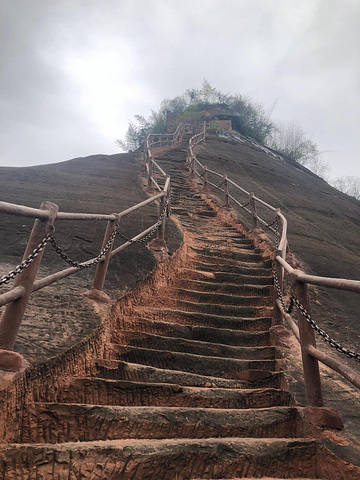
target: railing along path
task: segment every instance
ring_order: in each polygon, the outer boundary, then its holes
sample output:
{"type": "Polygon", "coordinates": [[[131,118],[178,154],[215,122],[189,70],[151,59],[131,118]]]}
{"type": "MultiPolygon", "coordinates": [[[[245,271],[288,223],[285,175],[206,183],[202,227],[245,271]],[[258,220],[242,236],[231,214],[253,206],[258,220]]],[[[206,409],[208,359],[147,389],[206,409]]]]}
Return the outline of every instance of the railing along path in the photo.
{"type": "MultiPolygon", "coordinates": [[[[151,166],[148,171],[153,171],[153,166],[157,167],[160,172],[162,179],[157,181],[149,174],[150,186],[155,185],[159,192],[147,199],[118,213],[110,214],[75,213],[59,212],[56,204],[46,201],[42,203],[39,209],[0,201],[0,213],[11,215],[36,218],[27,245],[22,262],[7,274],[0,278],[0,288],[14,280],[12,287],[0,296],[0,306],[6,306],[4,313],[0,321],[0,350],[11,352],[31,294],[62,279],[92,266],[96,266],[92,287],[85,295],[89,297],[106,302],[111,299],[103,292],[103,288],[110,259],[118,253],[133,244],[148,241],[157,230],[157,236],[149,245],[150,249],[163,252],[166,248],[165,237],[165,227],[166,219],[170,213],[170,205],[171,189],[170,178],[156,163],[150,155],[146,164],[151,166]],[[107,222],[101,250],[98,256],[85,262],[72,261],[57,243],[53,235],[55,229],[54,224],[57,219],[73,221],[90,220],[103,220],[107,222]],[[119,229],[120,219],[154,202],[159,203],[158,221],[132,238],[126,237],[119,229]],[[36,277],[45,247],[50,243],[55,250],[70,267],[37,280],[36,277]],[[113,247],[116,235],[126,242],[114,249],[113,247]]],[[[167,145],[171,145],[171,136],[167,136],[167,145]]],[[[178,136],[173,139],[174,144],[180,140],[178,136]]],[[[0,351],[0,370],[2,366],[1,351],[0,351]]]]}
{"type": "Polygon", "coordinates": [[[346,364],[316,348],[315,332],[333,348],[350,358],[360,362],[360,354],[344,347],[321,329],[312,318],[308,288],[308,284],[360,293],[360,281],[309,275],[298,269],[294,269],[286,260],[289,249],[287,235],[287,221],[281,211],[256,196],[253,192],[249,192],[223,174],[210,169],[196,158],[191,143],[199,135],[191,139],[187,155],[187,164],[191,175],[201,181],[204,192],[209,192],[209,187],[223,194],[224,207],[230,209],[233,205],[239,207],[250,215],[253,229],[258,229],[259,225],[264,226],[275,234],[276,250],[274,256],[273,268],[274,278],[274,314],[273,325],[281,325],[284,318],[285,319],[301,346],[307,401],[308,405],[317,406],[323,406],[318,360],[339,373],[356,387],[360,388],[360,375],[346,364]],[[290,305],[287,307],[284,300],[284,279],[286,273],[291,289],[290,305]],[[295,306],[297,310],[298,325],[293,319],[290,314],[295,306]],[[273,217],[269,222],[262,218],[268,211],[273,217]],[[258,213],[259,207],[266,213],[261,217],[258,213]],[[246,199],[241,201],[235,197],[239,194],[246,199]]]}
{"type": "MultiPolygon", "coordinates": [[[[176,145],[185,133],[193,132],[192,125],[181,124],[173,134],[149,134],[144,145],[145,174],[147,179],[147,190],[152,194],[157,190],[161,192],[117,214],[91,214],[58,212],[58,207],[54,203],[44,202],[38,209],[0,202],[0,212],[8,214],[36,218],[24,256],[23,262],[11,272],[0,279],[0,285],[7,283],[16,277],[13,288],[0,296],[0,306],[8,304],[0,324],[0,349],[12,349],[30,294],[67,276],[93,265],[97,266],[92,289],[88,293],[95,298],[105,298],[102,291],[110,258],[133,243],[146,240],[157,230],[158,234],[154,241],[158,249],[164,247],[165,218],[169,213],[170,193],[170,178],[153,157],[154,151],[176,145]],[[54,219],[71,220],[107,220],[107,226],[100,254],[94,259],[78,264],[69,259],[57,245],[52,235],[54,219]],[[156,201],[160,201],[158,222],[130,240],[118,230],[118,223],[121,218],[148,204],[156,201]],[[49,241],[60,255],[71,267],[36,281],[35,278],[45,246],[49,241]],[[112,250],[114,239],[117,235],[126,240],[124,244],[112,250]]],[[[261,224],[275,234],[276,250],[274,256],[274,325],[281,325],[285,319],[301,346],[307,401],[308,406],[323,406],[318,360],[339,373],[354,385],[360,388],[360,375],[345,364],[316,348],[315,331],[331,346],[350,358],[360,361],[360,354],[345,348],[321,329],[312,318],[307,284],[310,284],[360,293],[360,281],[308,275],[301,271],[292,267],[286,260],[289,249],[287,235],[287,220],[278,208],[274,207],[240,186],[223,174],[207,168],[196,158],[194,147],[206,138],[206,123],[203,130],[190,138],[186,159],[186,163],[192,176],[201,180],[204,193],[212,188],[223,193],[225,208],[239,207],[249,214],[255,233],[261,224]],[[290,305],[286,306],[284,298],[284,278],[286,273],[291,287],[290,305]],[[298,325],[290,314],[297,307],[298,325]],[[273,217],[270,221],[265,221],[266,212],[270,212],[273,217]],[[246,198],[241,201],[235,196],[239,194],[246,198]],[[260,207],[264,213],[261,217],[257,212],[260,207]]]]}

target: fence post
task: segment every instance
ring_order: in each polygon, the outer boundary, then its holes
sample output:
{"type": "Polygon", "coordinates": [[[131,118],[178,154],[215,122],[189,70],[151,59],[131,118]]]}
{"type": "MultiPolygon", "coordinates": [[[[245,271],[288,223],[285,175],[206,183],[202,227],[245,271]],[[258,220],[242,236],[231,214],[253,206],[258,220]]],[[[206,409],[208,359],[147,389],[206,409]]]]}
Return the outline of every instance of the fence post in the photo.
{"type": "MultiPolygon", "coordinates": [[[[40,264],[44,249],[35,257],[28,267],[23,270],[16,278],[14,284],[14,288],[20,286],[24,287],[24,294],[18,299],[12,302],[7,305],[3,316],[0,323],[0,349],[12,350],[16,339],[33,286],[34,281],[40,264]]],[[[40,209],[49,211],[49,218],[45,220],[36,219],[27,244],[23,259],[24,261],[43,240],[49,232],[52,227],[58,211],[58,205],[46,201],[41,204],[40,209]]]]}
{"type": "Polygon", "coordinates": [[[149,157],[148,162],[148,184],[146,188],[146,191],[149,193],[154,193],[153,183],[152,179],[153,175],[153,166],[152,159],[153,158],[149,157]]]}
{"type": "Polygon", "coordinates": [[[149,249],[155,252],[159,252],[165,254],[167,253],[167,245],[165,239],[165,233],[166,217],[165,206],[168,201],[170,192],[170,184],[169,175],[166,176],[165,185],[168,181],[168,187],[163,197],[161,197],[159,206],[158,217],[158,221],[162,220],[158,229],[157,238],[153,239],[148,245],[149,249]]]}
{"type": "Polygon", "coordinates": [[[224,206],[226,209],[230,209],[231,207],[230,203],[229,202],[229,197],[228,184],[227,175],[225,174],[223,175],[224,193],[224,206]]]}
{"type": "Polygon", "coordinates": [[[203,177],[203,190],[204,192],[208,192],[209,191],[208,186],[208,170],[207,166],[204,166],[203,177]]]}
{"type": "MultiPolygon", "coordinates": [[[[97,265],[92,286],[91,289],[84,293],[84,296],[105,303],[110,303],[111,299],[106,293],[102,291],[105,282],[113,244],[114,242],[114,238],[110,247],[105,254],[103,258],[97,265]]],[[[110,220],[108,221],[102,245],[101,252],[105,247],[109,241],[111,236],[118,225],[120,216],[118,214],[114,214],[117,218],[114,220],[110,220]]]]}
{"type": "Polygon", "coordinates": [[[259,225],[258,224],[257,211],[255,201],[255,196],[253,192],[252,191],[249,195],[250,199],[249,201],[252,212],[253,224],[253,229],[258,228],[259,225]]]}
{"type": "Polygon", "coordinates": [[[166,191],[166,195],[163,196],[160,201],[158,217],[158,221],[162,220],[161,221],[161,222],[158,229],[157,235],[157,239],[165,243],[165,233],[166,215],[166,211],[164,214],[164,209],[167,201],[168,199],[168,194],[166,191]],[[162,217],[161,219],[161,215],[163,215],[162,217]]]}
{"type": "MultiPolygon", "coordinates": [[[[316,346],[315,334],[313,329],[298,309],[298,322],[304,374],[306,393],[307,405],[322,407],[323,403],[321,387],[321,383],[318,360],[311,356],[308,352],[309,345],[316,346]]],[[[298,300],[311,316],[311,310],[307,284],[299,282],[290,275],[295,293],[298,300]]]]}
{"type": "Polygon", "coordinates": [[[195,172],[194,174],[195,164],[195,157],[193,156],[191,156],[190,163],[190,178],[195,178],[195,172]]]}
{"type": "Polygon", "coordinates": [[[278,306],[276,301],[279,297],[275,282],[275,276],[276,275],[278,282],[281,295],[283,295],[283,281],[284,271],[281,265],[276,259],[277,255],[278,256],[282,257],[282,250],[279,249],[279,241],[280,241],[283,229],[283,223],[281,218],[279,215],[281,209],[277,209],[276,212],[277,232],[276,237],[276,248],[274,255],[274,264],[273,266],[275,275],[274,274],[274,289],[273,296],[274,300],[273,321],[273,325],[282,325],[283,321],[282,312],[278,306]]]}

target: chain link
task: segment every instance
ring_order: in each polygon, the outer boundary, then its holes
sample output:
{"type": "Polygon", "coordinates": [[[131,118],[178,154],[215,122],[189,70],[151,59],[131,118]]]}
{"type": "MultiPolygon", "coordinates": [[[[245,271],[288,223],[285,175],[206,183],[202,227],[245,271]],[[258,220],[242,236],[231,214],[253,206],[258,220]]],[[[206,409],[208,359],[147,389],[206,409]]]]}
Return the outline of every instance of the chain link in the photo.
{"type": "Polygon", "coordinates": [[[274,284],[276,289],[277,295],[284,311],[289,314],[293,311],[294,306],[295,304],[301,314],[315,331],[318,335],[322,337],[324,341],[329,343],[330,346],[334,348],[339,352],[345,355],[350,358],[353,358],[360,362],[360,354],[352,351],[344,347],[338,342],[334,339],[329,336],[325,331],[321,329],[311,317],[311,316],[304,307],[299,301],[293,292],[291,292],[290,302],[288,306],[286,306],[284,299],[282,295],[281,289],[279,281],[277,274],[275,270],[273,270],[274,280],[274,284]]]}
{"type": "Polygon", "coordinates": [[[81,269],[86,269],[99,263],[111,247],[117,233],[122,238],[131,243],[139,243],[147,241],[156,231],[160,226],[165,216],[167,217],[171,216],[171,202],[172,190],[170,189],[168,198],[165,204],[158,221],[154,226],[154,228],[145,236],[135,241],[128,238],[116,228],[112,233],[104,248],[96,258],[91,261],[80,263],[72,260],[57,243],[52,234],[56,228],[52,226],[50,231],[32,252],[28,257],[7,274],[0,278],[0,287],[7,284],[31,264],[49,241],[57,254],[67,263],[73,267],[81,269]]]}
{"type": "Polygon", "coordinates": [[[339,352],[345,355],[350,358],[354,358],[356,360],[360,362],[360,353],[355,352],[348,349],[344,347],[338,342],[334,339],[329,336],[325,331],[321,329],[311,317],[311,316],[304,307],[299,301],[293,293],[292,296],[293,300],[299,310],[301,314],[315,331],[318,335],[322,337],[324,341],[329,343],[330,346],[334,348],[339,352]]]}
{"type": "Polygon", "coordinates": [[[140,243],[145,242],[151,238],[161,225],[164,217],[166,214],[166,217],[170,217],[172,213],[171,208],[171,203],[172,191],[170,188],[169,195],[169,196],[159,217],[159,219],[154,226],[150,232],[145,236],[139,239],[135,240],[133,240],[129,238],[117,229],[117,234],[123,239],[127,242],[134,243],[140,243]]]}
{"type": "Polygon", "coordinates": [[[7,284],[31,264],[44,248],[47,243],[51,240],[51,234],[54,230],[53,226],[50,232],[49,232],[27,258],[25,259],[11,271],[6,275],[2,276],[0,279],[0,287],[7,284]]]}
{"type": "Polygon", "coordinates": [[[284,299],[282,295],[280,284],[277,274],[275,270],[273,270],[274,282],[278,297],[280,301],[284,311],[289,314],[293,311],[294,303],[293,296],[291,296],[289,305],[287,307],[284,300],[284,299]]]}
{"type": "Polygon", "coordinates": [[[104,248],[96,258],[91,261],[87,262],[79,263],[74,261],[70,259],[67,255],[58,245],[54,237],[50,236],[49,240],[51,244],[56,252],[65,262],[74,267],[81,269],[85,269],[97,264],[102,260],[106,253],[111,247],[117,232],[116,228],[112,233],[104,248]]]}

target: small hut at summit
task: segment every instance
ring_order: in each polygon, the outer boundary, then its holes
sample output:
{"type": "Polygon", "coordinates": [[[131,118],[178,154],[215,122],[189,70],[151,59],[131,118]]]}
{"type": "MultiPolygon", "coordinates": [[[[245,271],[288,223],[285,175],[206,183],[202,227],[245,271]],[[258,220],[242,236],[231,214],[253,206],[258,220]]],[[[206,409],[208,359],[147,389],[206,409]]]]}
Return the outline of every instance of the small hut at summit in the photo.
{"type": "Polygon", "coordinates": [[[200,110],[187,110],[184,114],[179,114],[168,111],[166,113],[166,125],[167,133],[173,133],[181,122],[193,124],[196,127],[202,127],[204,121],[209,122],[216,122],[221,130],[229,131],[233,129],[233,121],[235,117],[240,117],[240,114],[230,108],[225,104],[211,104],[207,105],[202,105],[200,110]]]}

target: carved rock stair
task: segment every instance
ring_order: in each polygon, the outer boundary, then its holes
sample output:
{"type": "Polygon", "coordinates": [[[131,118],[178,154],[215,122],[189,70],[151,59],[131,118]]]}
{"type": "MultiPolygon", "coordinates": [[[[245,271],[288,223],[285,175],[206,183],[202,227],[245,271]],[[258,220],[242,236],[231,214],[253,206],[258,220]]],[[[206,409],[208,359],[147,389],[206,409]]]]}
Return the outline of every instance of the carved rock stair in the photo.
{"type": "Polygon", "coordinates": [[[306,479],[357,479],[359,470],[339,459],[318,440],[311,438],[311,428],[305,421],[304,409],[296,405],[292,396],[286,389],[285,367],[282,350],[270,344],[272,279],[270,262],[264,260],[248,238],[217,220],[215,212],[184,184],[184,144],[158,159],[172,176],[174,212],[191,236],[187,257],[171,287],[164,287],[160,295],[141,298],[130,316],[119,316],[105,357],[93,362],[90,376],[70,379],[66,387],[56,392],[55,398],[40,398],[24,414],[22,421],[21,443],[9,445],[0,450],[0,477],[6,479],[70,479],[179,480],[262,478],[275,480],[279,478],[306,479]]]}

